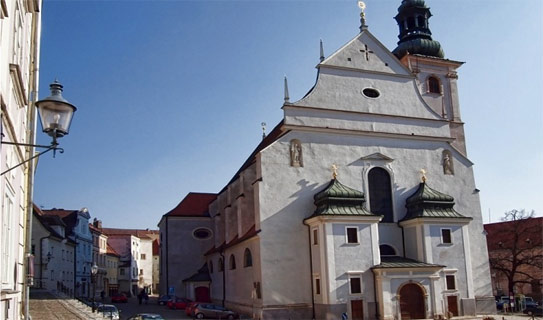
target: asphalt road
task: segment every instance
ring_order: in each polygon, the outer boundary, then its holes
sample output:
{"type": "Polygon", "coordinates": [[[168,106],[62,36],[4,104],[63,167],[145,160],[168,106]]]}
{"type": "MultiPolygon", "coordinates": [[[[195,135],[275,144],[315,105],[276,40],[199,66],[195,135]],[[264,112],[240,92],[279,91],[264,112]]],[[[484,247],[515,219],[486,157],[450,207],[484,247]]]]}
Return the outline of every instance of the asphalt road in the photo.
{"type": "MultiPolygon", "coordinates": [[[[136,297],[128,298],[128,303],[114,303],[121,312],[120,315],[121,320],[129,319],[128,318],[139,313],[154,313],[159,314],[165,319],[171,320],[184,319],[193,319],[185,315],[185,310],[174,310],[170,309],[166,306],[158,305],[157,301],[158,297],[155,296],[151,296],[147,304],[144,303],[140,306],[136,297]]],[[[109,299],[106,299],[105,303],[111,303],[109,299]]]]}

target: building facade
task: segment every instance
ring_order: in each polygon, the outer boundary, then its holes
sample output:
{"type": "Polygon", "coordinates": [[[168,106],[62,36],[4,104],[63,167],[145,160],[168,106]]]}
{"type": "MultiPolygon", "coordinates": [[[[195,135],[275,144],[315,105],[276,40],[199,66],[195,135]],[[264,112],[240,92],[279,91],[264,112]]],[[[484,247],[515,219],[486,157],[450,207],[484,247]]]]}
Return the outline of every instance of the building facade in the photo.
{"type": "Polygon", "coordinates": [[[543,218],[538,217],[495,223],[485,224],[484,228],[487,233],[488,253],[490,260],[493,294],[497,296],[513,296],[522,295],[531,297],[541,305],[543,301],[543,218]]]}
{"type": "Polygon", "coordinates": [[[34,262],[34,288],[46,289],[51,292],[68,296],[73,297],[74,293],[74,288],[75,254],[76,244],[74,240],[69,238],[66,231],[66,225],[61,218],[55,215],[45,215],[39,208],[34,207],[32,234],[32,253],[35,257],[34,262]]]}
{"type": "MultiPolygon", "coordinates": [[[[214,224],[209,214],[209,204],[217,198],[217,194],[209,193],[189,193],[174,209],[164,215],[158,225],[160,232],[160,293],[196,298],[193,290],[189,290],[188,284],[185,280],[189,278],[207,262],[202,253],[206,251],[214,244],[213,235],[214,224]],[[183,243],[186,250],[180,250],[179,243],[183,243]]],[[[194,301],[209,301],[209,283],[203,286],[204,296],[200,296],[194,301]]]]}
{"type": "Polygon", "coordinates": [[[93,260],[92,265],[96,265],[98,267],[96,275],[91,275],[91,282],[93,283],[91,291],[91,296],[93,293],[95,297],[100,297],[107,294],[108,283],[107,272],[106,258],[107,252],[107,236],[100,231],[102,226],[101,221],[94,218],[93,222],[89,226],[93,239],[93,260]]]}
{"type": "Polygon", "coordinates": [[[83,208],[79,210],[69,210],[52,208],[54,209],[42,210],[45,215],[54,215],[60,217],[66,225],[66,228],[69,238],[76,242],[75,259],[75,273],[74,278],[75,284],[75,297],[81,297],[90,298],[92,293],[91,290],[91,268],[93,260],[93,238],[89,226],[90,215],[87,208],[83,208]]]}
{"type": "Polygon", "coordinates": [[[152,293],[153,277],[153,241],[159,238],[157,230],[150,230],[107,228],[100,228],[101,232],[108,236],[108,244],[120,255],[119,268],[119,275],[118,279],[120,291],[133,295],[137,295],[141,290],[145,290],[150,294],[152,293]]]}
{"type": "Polygon", "coordinates": [[[152,292],[155,293],[159,293],[160,271],[160,244],[158,239],[153,240],[153,264],[152,269],[153,267],[152,276],[152,292]]]}
{"type": "Polygon", "coordinates": [[[4,174],[5,171],[16,166],[33,155],[33,148],[5,144],[7,143],[35,143],[36,113],[33,103],[37,100],[41,21],[41,0],[3,0],[0,7],[0,93],[1,130],[3,143],[0,147],[0,193],[2,197],[0,212],[0,254],[0,319],[20,319],[26,312],[24,298],[27,297],[29,287],[25,286],[28,263],[24,262],[30,251],[30,226],[32,219],[32,195],[34,171],[34,163],[26,163],[4,174]]]}
{"type": "MultiPolygon", "coordinates": [[[[180,285],[184,296],[195,297],[207,290],[212,300],[258,319],[302,318],[307,319],[341,319],[343,313],[350,319],[414,319],[495,313],[479,198],[473,174],[473,165],[467,156],[457,88],[457,70],[463,63],[445,58],[440,43],[432,39],[428,23],[431,12],[423,0],[402,0],[395,18],[399,27],[399,46],[391,52],[371,34],[362,15],[360,33],[328,57],[321,56],[315,86],[300,100],[291,103],[285,89],[284,118],[261,142],[227,185],[200,212],[175,214],[177,208],[166,214],[159,223],[162,240],[161,272],[166,272],[163,293],[180,285]],[[187,276],[172,279],[170,270],[187,276]],[[205,250],[200,249],[210,241],[211,245],[205,250]]],[[[195,195],[189,194],[178,207],[195,195]]]]}
{"type": "Polygon", "coordinates": [[[106,295],[111,296],[120,292],[119,289],[119,280],[118,282],[119,272],[120,256],[108,243],[107,247],[106,262],[107,272],[106,279],[107,277],[106,295]]]}

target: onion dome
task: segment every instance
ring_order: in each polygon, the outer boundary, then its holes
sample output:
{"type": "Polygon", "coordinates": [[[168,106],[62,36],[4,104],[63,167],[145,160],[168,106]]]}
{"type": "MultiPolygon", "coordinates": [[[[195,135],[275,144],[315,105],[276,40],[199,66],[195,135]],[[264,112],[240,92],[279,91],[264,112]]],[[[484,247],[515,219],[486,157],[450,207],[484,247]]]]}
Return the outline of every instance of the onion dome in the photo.
{"type": "Polygon", "coordinates": [[[398,37],[400,40],[396,49],[393,50],[393,54],[400,59],[408,53],[435,57],[444,58],[444,53],[439,42],[432,39],[429,27],[428,20],[432,16],[430,10],[426,5],[424,0],[403,0],[398,10],[398,14],[394,17],[398,24],[400,33],[398,37]]]}
{"type": "Polygon", "coordinates": [[[432,189],[425,182],[421,182],[416,192],[406,200],[407,213],[403,221],[418,218],[458,218],[465,219],[468,218],[455,211],[453,207],[455,203],[453,197],[432,189]]]}
{"type": "Polygon", "coordinates": [[[314,202],[317,208],[312,216],[327,215],[352,215],[375,216],[375,215],[365,209],[363,206],[365,199],[364,193],[346,186],[341,183],[336,179],[332,179],[326,188],[318,193],[314,197],[314,202]]]}

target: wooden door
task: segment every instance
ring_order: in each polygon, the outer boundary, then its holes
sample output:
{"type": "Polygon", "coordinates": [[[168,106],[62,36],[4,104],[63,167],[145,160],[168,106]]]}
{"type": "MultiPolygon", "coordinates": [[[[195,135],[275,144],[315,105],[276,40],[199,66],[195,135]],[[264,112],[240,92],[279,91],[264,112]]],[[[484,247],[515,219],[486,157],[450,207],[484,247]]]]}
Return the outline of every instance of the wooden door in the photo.
{"type": "Polygon", "coordinates": [[[410,283],[403,286],[400,290],[400,301],[401,319],[425,319],[425,308],[424,293],[421,287],[414,283],[410,283]]]}
{"type": "Polygon", "coordinates": [[[458,300],[457,296],[447,296],[448,311],[454,316],[459,316],[458,307],[458,300]]]}
{"type": "Polygon", "coordinates": [[[204,286],[195,288],[195,301],[200,302],[211,302],[209,288],[207,287],[202,287],[204,286]]]}
{"type": "Polygon", "coordinates": [[[351,300],[351,308],[352,320],[363,320],[363,300],[351,300]]]}

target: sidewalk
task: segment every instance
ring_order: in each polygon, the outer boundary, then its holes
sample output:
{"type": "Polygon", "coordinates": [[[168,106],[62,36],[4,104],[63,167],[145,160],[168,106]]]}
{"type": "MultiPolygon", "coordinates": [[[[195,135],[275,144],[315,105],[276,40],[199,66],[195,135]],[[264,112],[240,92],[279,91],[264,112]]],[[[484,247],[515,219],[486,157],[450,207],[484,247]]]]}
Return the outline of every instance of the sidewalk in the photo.
{"type": "MultiPolygon", "coordinates": [[[[528,320],[532,319],[532,317],[522,313],[509,313],[503,314],[505,313],[499,313],[501,314],[496,314],[481,316],[482,315],[475,317],[469,319],[480,319],[480,320],[488,318],[492,318],[495,320],[528,320]]],[[[542,317],[536,316],[535,315],[534,319],[541,320],[543,319],[542,317]]]]}

